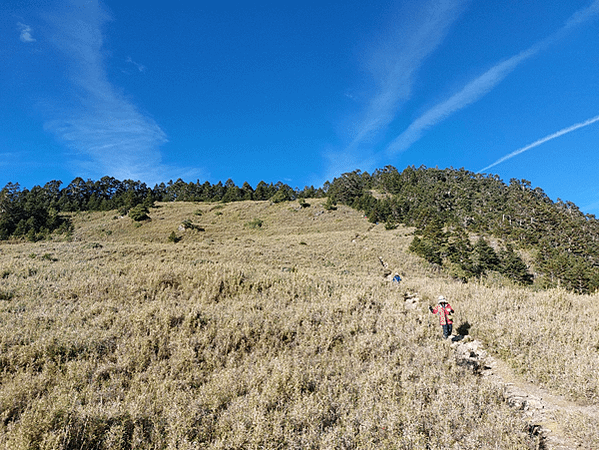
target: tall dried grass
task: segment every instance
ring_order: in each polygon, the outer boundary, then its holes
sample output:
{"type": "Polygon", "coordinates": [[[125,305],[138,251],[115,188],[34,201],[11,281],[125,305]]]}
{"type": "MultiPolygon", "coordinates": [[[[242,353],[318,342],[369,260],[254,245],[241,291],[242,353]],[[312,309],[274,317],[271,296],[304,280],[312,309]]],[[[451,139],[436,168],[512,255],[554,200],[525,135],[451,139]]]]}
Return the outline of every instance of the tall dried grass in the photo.
{"type": "Polygon", "coordinates": [[[458,324],[471,324],[470,331],[527,376],[571,395],[596,402],[597,316],[596,298],[576,296],[557,291],[535,292],[508,286],[476,284],[460,285],[435,273],[406,251],[411,238],[409,229],[388,231],[344,207],[325,212],[319,201],[310,206],[246,202],[224,205],[164,204],[149,213],[153,220],[139,226],[112,213],[80,214],[74,217],[76,228],[71,242],[14,243],[0,245],[0,447],[10,449],[265,448],[422,449],[535,448],[536,442],[503,400],[502,392],[464,367],[458,365],[433,318],[423,309],[405,310],[402,292],[417,291],[426,302],[443,292],[454,304],[458,324]],[[405,277],[400,289],[383,279],[378,255],[405,277]],[[203,230],[178,231],[178,225],[187,219],[203,230]],[[173,230],[183,239],[175,244],[167,240],[173,230]],[[256,218],[263,222],[261,228],[243,226],[256,218]],[[537,342],[551,335],[552,342],[537,342]],[[559,372],[573,379],[558,379],[559,372]],[[583,331],[573,324],[585,323],[583,331]]]}

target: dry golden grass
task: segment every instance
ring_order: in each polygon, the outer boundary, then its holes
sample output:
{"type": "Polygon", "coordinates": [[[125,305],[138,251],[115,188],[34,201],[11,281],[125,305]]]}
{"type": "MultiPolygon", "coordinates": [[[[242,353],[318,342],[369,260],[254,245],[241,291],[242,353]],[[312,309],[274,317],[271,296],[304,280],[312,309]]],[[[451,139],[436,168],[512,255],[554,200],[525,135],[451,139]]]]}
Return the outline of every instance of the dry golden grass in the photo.
{"type": "Polygon", "coordinates": [[[578,442],[580,447],[583,448],[594,449],[599,448],[599,418],[583,414],[579,412],[563,412],[559,414],[557,418],[560,422],[565,424],[564,427],[567,432],[578,442]]]}
{"type": "Polygon", "coordinates": [[[112,213],[76,214],[72,240],[0,245],[0,447],[10,449],[135,449],[259,448],[424,449],[536,448],[519,417],[505,404],[501,391],[457,363],[448,344],[440,340],[439,326],[423,307],[409,312],[403,305],[403,291],[419,292],[425,302],[444,292],[456,310],[457,325],[470,323],[470,331],[527,377],[574,397],[597,403],[599,312],[597,297],[577,296],[558,291],[538,292],[493,283],[463,285],[436,274],[406,250],[411,238],[410,229],[387,230],[369,223],[358,213],[345,207],[325,212],[321,200],[309,200],[309,209],[294,203],[245,202],[229,204],[168,203],[150,211],[152,220],[139,226],[112,213]],[[400,289],[384,280],[379,255],[405,277],[400,289]],[[182,222],[190,221],[204,230],[178,231],[182,222]],[[177,243],[168,242],[173,231],[182,239],[177,243]]]}

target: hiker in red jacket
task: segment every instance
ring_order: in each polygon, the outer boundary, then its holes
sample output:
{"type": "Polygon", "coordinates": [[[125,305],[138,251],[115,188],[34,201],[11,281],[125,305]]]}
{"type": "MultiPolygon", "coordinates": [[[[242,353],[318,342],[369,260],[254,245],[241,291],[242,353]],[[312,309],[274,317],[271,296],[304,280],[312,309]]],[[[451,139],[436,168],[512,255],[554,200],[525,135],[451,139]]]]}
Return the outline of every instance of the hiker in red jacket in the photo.
{"type": "Polygon", "coordinates": [[[431,313],[439,315],[439,320],[443,330],[443,337],[446,339],[452,335],[452,327],[453,323],[452,316],[454,311],[443,295],[438,296],[438,305],[434,308],[429,305],[429,309],[431,313]]]}

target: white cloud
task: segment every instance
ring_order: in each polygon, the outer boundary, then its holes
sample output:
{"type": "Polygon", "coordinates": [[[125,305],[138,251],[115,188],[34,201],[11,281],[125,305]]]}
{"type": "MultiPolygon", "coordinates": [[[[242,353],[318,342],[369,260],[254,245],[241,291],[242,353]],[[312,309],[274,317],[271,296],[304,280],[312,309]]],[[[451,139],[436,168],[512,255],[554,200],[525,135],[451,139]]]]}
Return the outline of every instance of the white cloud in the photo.
{"type": "Polygon", "coordinates": [[[146,68],[145,66],[134,61],[133,61],[131,57],[126,58],[126,62],[132,64],[137,68],[139,72],[143,72],[147,69],[146,68]]]}
{"type": "Polygon", "coordinates": [[[479,172],[483,172],[493,167],[526,151],[536,147],[547,142],[556,138],[574,131],[580,128],[586,127],[599,121],[599,116],[596,116],[583,122],[570,126],[552,134],[538,140],[533,143],[514,151],[503,157],[499,159],[493,163],[480,170],[479,172]]]}
{"type": "Polygon", "coordinates": [[[370,101],[350,147],[354,148],[383,130],[393,121],[397,112],[412,95],[412,89],[418,70],[423,63],[440,44],[448,33],[450,27],[457,19],[465,8],[467,0],[430,0],[424,4],[419,4],[417,9],[408,13],[404,12],[404,24],[395,29],[391,36],[381,42],[379,47],[375,52],[368,65],[378,86],[378,91],[370,101]]]}
{"type": "MultiPolygon", "coordinates": [[[[374,94],[369,97],[360,118],[352,131],[351,141],[342,151],[329,150],[323,153],[328,162],[327,175],[336,176],[342,171],[353,170],[358,167],[368,170],[374,166],[376,160],[373,151],[363,148],[385,131],[398,112],[412,96],[412,89],[418,72],[423,63],[437,48],[443,41],[453,23],[458,19],[470,0],[427,0],[416,4],[404,3],[403,10],[389,21],[394,25],[386,33],[382,33],[374,49],[370,51],[365,65],[372,75],[375,86],[374,94]]],[[[388,11],[389,17],[394,15],[388,11]]]]}
{"type": "Polygon", "coordinates": [[[533,55],[537,52],[537,48],[531,48],[509,59],[498,64],[490,69],[482,75],[468,83],[461,91],[455,94],[445,101],[433,107],[413,122],[410,125],[406,130],[389,144],[387,151],[392,154],[400,152],[406,149],[419,139],[426,130],[445,119],[455,112],[476,101],[489,92],[518,66],[522,62],[533,55]]]}
{"type": "Polygon", "coordinates": [[[580,10],[574,13],[568,20],[564,28],[569,29],[569,28],[577,26],[599,14],[599,0],[594,0],[594,2],[588,7],[580,10]]]}
{"type": "Polygon", "coordinates": [[[89,104],[68,117],[47,121],[45,128],[54,133],[65,143],[87,159],[87,163],[83,163],[83,168],[89,171],[111,175],[121,179],[128,178],[144,178],[161,168],[161,156],[157,147],[167,142],[166,135],[152,119],[140,113],[136,107],[112,92],[103,91],[104,98],[92,98],[93,105],[89,104]]]}
{"type": "Polygon", "coordinates": [[[359,168],[363,168],[367,169],[373,167],[376,162],[372,154],[364,152],[363,153],[343,151],[343,152],[331,149],[325,153],[324,156],[327,161],[327,168],[322,179],[317,181],[316,184],[321,184],[325,180],[331,181],[340,174],[353,171],[359,168]]]}
{"type": "Polygon", "coordinates": [[[160,180],[162,172],[172,172],[172,168],[165,167],[161,161],[160,146],[168,142],[166,134],[149,114],[143,112],[119,91],[108,79],[104,57],[102,27],[111,18],[98,1],[71,0],[68,5],[48,18],[52,28],[53,44],[66,57],[68,72],[70,76],[70,91],[71,99],[52,109],[51,116],[45,123],[45,129],[55,134],[57,138],[75,152],[75,161],[91,176],[102,176],[107,174],[121,179],[130,178],[148,181],[160,180]]]}
{"type": "Polygon", "coordinates": [[[396,154],[407,149],[421,137],[426,130],[439,123],[455,112],[477,101],[489,92],[523,62],[559,38],[571,28],[595,17],[599,14],[599,0],[595,0],[590,6],[574,13],[568,20],[564,26],[555,33],[516,55],[499,63],[480,76],[469,82],[463,89],[446,100],[433,107],[417,119],[403,132],[388,145],[387,154],[396,154]]]}
{"type": "Polygon", "coordinates": [[[36,39],[33,38],[31,33],[32,31],[31,27],[20,22],[18,22],[17,25],[19,27],[20,31],[20,40],[25,43],[29,43],[36,42],[36,39]]]}

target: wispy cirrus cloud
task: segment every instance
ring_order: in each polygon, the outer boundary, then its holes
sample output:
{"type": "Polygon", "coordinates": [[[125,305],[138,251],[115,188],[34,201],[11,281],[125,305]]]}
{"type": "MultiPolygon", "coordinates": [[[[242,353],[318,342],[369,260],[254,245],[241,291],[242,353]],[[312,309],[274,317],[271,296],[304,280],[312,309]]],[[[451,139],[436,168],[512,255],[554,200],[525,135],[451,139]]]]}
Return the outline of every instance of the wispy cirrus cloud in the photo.
{"type": "Polygon", "coordinates": [[[580,25],[585,22],[595,17],[599,14],[599,0],[594,0],[592,4],[586,8],[576,11],[567,21],[564,27],[564,31],[576,26],[580,25]]]}
{"type": "Polygon", "coordinates": [[[430,109],[410,124],[410,126],[389,144],[386,150],[387,154],[393,155],[405,150],[418,140],[426,130],[439,123],[457,111],[477,101],[488,93],[522,63],[558,39],[574,27],[578,26],[595,17],[599,14],[599,0],[595,0],[589,7],[577,11],[568,19],[563,27],[553,34],[516,55],[497,64],[480,76],[470,81],[458,92],[430,109]]]}
{"type": "Polygon", "coordinates": [[[131,59],[133,58],[129,57],[126,60],[126,62],[131,64],[135,66],[138,70],[140,72],[145,72],[146,68],[144,65],[140,64],[133,60],[131,59]]]}
{"type": "Polygon", "coordinates": [[[490,69],[482,75],[468,83],[463,89],[446,100],[430,109],[412,123],[405,131],[392,141],[387,148],[387,152],[393,154],[405,150],[420,138],[425,131],[448,117],[457,111],[477,101],[482,97],[489,92],[507,76],[522,62],[537,53],[539,47],[533,47],[498,64],[490,69]]]}
{"type": "Polygon", "coordinates": [[[483,172],[530,149],[537,147],[549,141],[579,129],[595,123],[599,121],[599,116],[596,116],[585,121],[563,129],[538,140],[526,146],[512,152],[499,159],[493,163],[478,171],[483,172]]]}
{"type": "Polygon", "coordinates": [[[356,167],[372,167],[377,159],[371,150],[363,148],[386,130],[398,112],[411,97],[414,84],[419,70],[423,63],[441,44],[452,26],[465,9],[470,0],[428,0],[399,13],[392,29],[383,35],[370,53],[366,66],[372,75],[375,86],[374,92],[367,100],[360,119],[356,123],[350,143],[341,151],[329,150],[324,154],[329,163],[327,176],[331,177],[356,167]]]}
{"type": "Polygon", "coordinates": [[[396,29],[381,43],[368,64],[378,87],[376,94],[371,98],[350,147],[356,146],[383,130],[393,121],[397,112],[410,97],[417,73],[423,63],[443,41],[452,25],[464,10],[468,0],[429,0],[410,15],[408,21],[406,16],[403,24],[396,29]]]}
{"type": "Polygon", "coordinates": [[[36,38],[35,40],[32,35],[32,31],[31,27],[20,22],[16,23],[20,31],[20,40],[25,43],[29,43],[36,42],[36,38]]]}
{"type": "Polygon", "coordinates": [[[152,181],[161,179],[165,171],[173,171],[161,164],[160,146],[167,142],[167,135],[150,115],[141,111],[131,100],[127,98],[108,80],[103,45],[103,25],[112,18],[98,0],[71,0],[64,2],[60,10],[48,16],[53,44],[67,62],[67,74],[69,81],[69,100],[63,102],[55,101],[56,105],[48,109],[45,129],[53,133],[59,141],[64,142],[74,153],[75,164],[92,176],[110,175],[122,179],[130,178],[152,181]]]}

